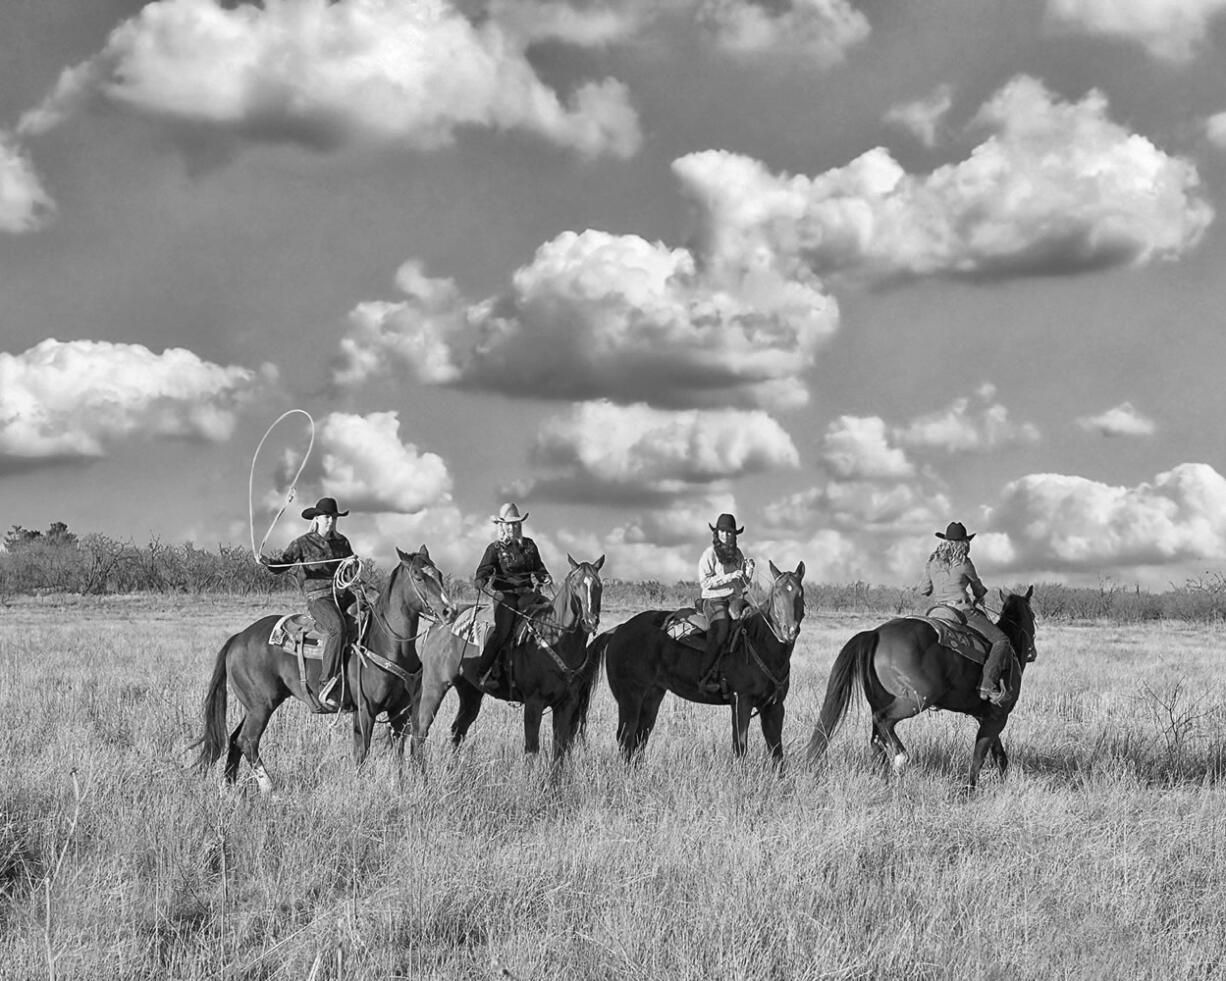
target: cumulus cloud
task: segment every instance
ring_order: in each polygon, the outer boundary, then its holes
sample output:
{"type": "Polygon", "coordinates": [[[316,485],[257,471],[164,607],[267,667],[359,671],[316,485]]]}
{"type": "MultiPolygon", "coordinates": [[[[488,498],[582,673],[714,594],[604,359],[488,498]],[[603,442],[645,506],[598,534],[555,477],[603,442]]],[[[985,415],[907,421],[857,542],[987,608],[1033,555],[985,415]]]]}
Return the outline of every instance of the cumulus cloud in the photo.
{"type": "Polygon", "coordinates": [[[340,387],[355,387],[384,373],[403,374],[425,383],[457,385],[537,398],[608,400],[680,408],[695,406],[797,406],[808,401],[808,391],[798,377],[814,363],[819,346],[838,326],[838,306],[810,275],[786,280],[770,267],[705,268],[687,249],[673,249],[633,236],[592,231],[564,233],[539,248],[532,262],[514,273],[509,291],[479,303],[467,303],[450,280],[427,278],[416,263],[403,266],[397,282],[409,299],[396,303],[366,303],[354,310],[332,380],[340,387]]]}
{"type": "Polygon", "coordinates": [[[267,365],[259,373],[237,366],[221,366],[206,362],[190,351],[170,347],[159,355],[140,345],[89,341],[60,342],[50,338],[16,356],[0,351],[0,469],[25,469],[50,463],[81,462],[105,456],[113,445],[132,438],[166,437],[221,442],[231,436],[240,410],[263,386],[276,380],[276,370],[267,365]]]}
{"type": "Polygon", "coordinates": [[[1108,118],[1106,97],[1093,90],[1079,102],[1062,102],[1033,77],[1017,76],[981,107],[974,124],[992,132],[965,160],[938,168],[926,176],[908,175],[884,148],[872,149],[845,166],[814,177],[775,175],[754,159],[714,149],[690,155],[673,162],[684,192],[697,204],[700,252],[710,261],[742,264],[749,255],[789,272],[802,267],[822,277],[838,273],[880,282],[907,276],[940,275],[979,278],[1071,273],[1180,257],[1197,244],[1214,213],[1199,192],[1199,176],[1192,162],[1169,154],[1108,118]]]}
{"type": "Polygon", "coordinates": [[[926,147],[931,149],[936,145],[939,128],[952,105],[952,87],[943,83],[927,96],[921,99],[892,106],[885,114],[884,120],[909,132],[926,147]]]}
{"type": "Polygon", "coordinates": [[[1156,424],[1150,419],[1138,412],[1130,402],[1125,402],[1098,415],[1077,418],[1077,425],[1085,430],[1096,432],[1106,437],[1123,436],[1151,436],[1156,430],[1156,424]]]}
{"type": "Polygon", "coordinates": [[[878,528],[896,531],[921,529],[940,524],[950,509],[950,501],[945,494],[928,490],[910,482],[886,483],[862,480],[828,482],[768,503],[763,510],[763,518],[768,527],[782,531],[801,529],[820,524],[853,531],[865,528],[878,528]]]}
{"type": "Polygon", "coordinates": [[[904,427],[893,430],[893,438],[904,447],[934,449],[949,453],[987,453],[1006,446],[1036,443],[1040,437],[1039,429],[1031,423],[1013,423],[1004,405],[992,401],[995,388],[987,384],[977,394],[976,405],[967,397],[956,398],[947,408],[919,416],[904,427]]]}
{"type": "Polygon", "coordinates": [[[618,406],[603,400],[579,404],[567,415],[545,421],[530,452],[538,477],[527,490],[535,495],[589,501],[602,498],[621,502],[658,499],[755,473],[799,466],[799,455],[790,437],[774,419],[762,411],[715,410],[663,411],[641,404],[618,406]]]}
{"type": "Polygon", "coordinates": [[[449,502],[453,481],[442,458],[434,453],[422,452],[413,444],[400,441],[398,415],[394,410],[364,415],[331,412],[319,429],[320,483],[326,493],[342,501],[344,507],[362,511],[386,511],[411,513],[449,502]]]}
{"type": "Polygon", "coordinates": [[[445,0],[336,0],[268,0],[263,4],[230,5],[219,0],[155,0],[112,32],[100,53],[63,73],[51,93],[20,121],[20,133],[43,133],[94,102],[235,142],[291,143],[317,150],[329,150],[358,141],[428,150],[450,144],[461,127],[525,131],[586,156],[609,154],[625,157],[636,152],[642,136],[624,84],[612,79],[585,82],[565,99],[540,79],[519,46],[490,18],[476,26],[445,0]]]}
{"type": "Polygon", "coordinates": [[[821,454],[823,460],[835,475],[843,480],[866,479],[896,479],[912,475],[916,470],[902,449],[891,445],[885,421],[878,417],[859,417],[844,415],[828,424],[823,439],[821,454]]]}
{"type": "Polygon", "coordinates": [[[1044,21],[1053,31],[1118,38],[1139,44],[1153,57],[1178,62],[1190,60],[1207,39],[1211,22],[1226,10],[1226,0],[1048,0],[1044,21]]]}
{"type": "Polygon", "coordinates": [[[819,67],[828,68],[845,60],[847,50],[865,40],[871,34],[868,19],[845,0],[698,0],[695,6],[698,23],[713,34],[717,44],[725,50],[740,54],[753,54],[791,52],[807,58],[819,67]]]}
{"type": "Polygon", "coordinates": [[[10,135],[0,129],[0,231],[14,234],[36,230],[48,222],[55,211],[54,202],[44,189],[28,157],[10,135]]]}
{"type": "Polygon", "coordinates": [[[1219,149],[1226,150],[1226,111],[1209,116],[1205,123],[1205,133],[1210,142],[1219,149]]]}
{"type": "Polygon", "coordinates": [[[1029,475],[1006,485],[993,515],[993,528],[1008,535],[1016,566],[1093,571],[1120,565],[1159,565],[1188,560],[1220,562],[1226,559],[1226,479],[1208,464],[1184,463],[1134,487],[1114,486],[1077,476],[1049,473],[1029,475]]]}

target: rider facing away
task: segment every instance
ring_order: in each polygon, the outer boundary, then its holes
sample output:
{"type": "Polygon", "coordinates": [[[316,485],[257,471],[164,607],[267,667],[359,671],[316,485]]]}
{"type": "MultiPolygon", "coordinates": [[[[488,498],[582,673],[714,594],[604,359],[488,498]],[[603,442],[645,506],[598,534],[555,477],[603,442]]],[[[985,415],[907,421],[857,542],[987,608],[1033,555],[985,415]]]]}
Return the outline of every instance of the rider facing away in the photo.
{"type": "Polygon", "coordinates": [[[990,642],[991,648],[982,672],[979,696],[994,705],[1000,705],[1009,695],[1000,679],[1003,667],[1014,654],[1011,643],[1002,631],[987,617],[980,604],[987,590],[980,580],[969,555],[970,542],[976,535],[967,533],[963,523],[951,522],[944,533],[936,532],[936,537],[943,539],[927,560],[924,577],[917,588],[921,595],[932,596],[933,606],[946,606],[958,611],[965,617],[967,625],[979,632],[990,642]]]}
{"type": "Polygon", "coordinates": [[[335,498],[323,497],[313,506],[302,511],[302,517],[311,521],[311,529],[293,541],[279,557],[261,554],[259,560],[273,575],[292,570],[306,601],[308,611],[320,631],[326,632],[320,679],[322,686],[318,696],[320,702],[331,709],[339,709],[339,702],[333,691],[339,679],[340,662],[347,631],[346,619],[342,611],[353,598],[347,590],[334,592],[333,577],[341,561],[354,555],[348,539],[336,530],[337,519],[348,515],[349,511],[339,511],[335,498]]]}
{"type": "Polygon", "coordinates": [[[719,691],[719,684],[715,677],[721,655],[730,633],[733,617],[739,618],[744,606],[744,591],[752,579],[754,565],[752,559],[747,559],[737,544],[737,537],[745,531],[743,526],[738,528],[733,514],[719,514],[715,525],[708,525],[712,532],[712,543],[701,555],[698,565],[698,579],[702,609],[709,622],[706,638],[706,663],[698,687],[708,691],[719,691]]]}
{"type": "Polygon", "coordinates": [[[521,515],[515,503],[503,504],[498,514],[490,519],[497,525],[498,538],[487,546],[474,575],[474,581],[479,592],[487,593],[494,601],[494,626],[487,640],[476,669],[480,687],[487,689],[496,686],[501,665],[500,651],[510,637],[521,612],[539,597],[537,586],[549,585],[552,579],[533,540],[522,535],[522,525],[528,514],[521,515]]]}

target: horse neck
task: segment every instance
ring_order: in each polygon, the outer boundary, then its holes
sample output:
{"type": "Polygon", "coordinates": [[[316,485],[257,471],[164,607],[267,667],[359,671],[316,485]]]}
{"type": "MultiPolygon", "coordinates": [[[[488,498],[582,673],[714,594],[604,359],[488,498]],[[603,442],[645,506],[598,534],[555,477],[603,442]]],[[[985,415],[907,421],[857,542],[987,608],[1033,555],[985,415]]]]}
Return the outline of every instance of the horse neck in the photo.
{"type": "Polygon", "coordinates": [[[1015,618],[1011,615],[1007,607],[1002,609],[1001,614],[996,623],[997,627],[1004,633],[1014,650],[1015,657],[1024,671],[1027,662],[1024,649],[1026,640],[1020,618],[1015,618]]]}
{"type": "Polygon", "coordinates": [[[768,616],[769,603],[765,606],[760,608],[745,621],[746,636],[759,652],[781,660],[789,659],[795,642],[785,643],[781,642],[776,635],[768,616]]]}
{"type": "Polygon", "coordinates": [[[418,629],[421,610],[413,603],[399,604],[393,600],[398,578],[402,575],[402,566],[398,565],[389,577],[375,603],[375,629],[371,631],[372,646],[377,646],[377,638],[381,637],[386,638],[386,646],[393,651],[397,645],[407,642],[403,638],[411,638],[415,636],[418,629]],[[402,615],[406,620],[403,630],[393,621],[402,615]],[[401,634],[401,639],[393,635],[391,631],[401,634]]]}
{"type": "Polygon", "coordinates": [[[576,629],[578,617],[575,611],[575,601],[573,592],[568,582],[564,582],[551,603],[552,617],[548,623],[538,622],[535,629],[552,644],[557,644],[572,634],[579,633],[576,629]]]}

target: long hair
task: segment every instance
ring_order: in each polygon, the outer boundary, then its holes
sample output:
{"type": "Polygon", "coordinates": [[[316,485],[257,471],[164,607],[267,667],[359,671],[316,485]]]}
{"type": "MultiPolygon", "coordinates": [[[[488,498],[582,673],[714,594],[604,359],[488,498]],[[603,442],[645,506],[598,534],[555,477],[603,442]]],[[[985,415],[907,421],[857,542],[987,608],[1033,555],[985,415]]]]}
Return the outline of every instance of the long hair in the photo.
{"type": "Polygon", "coordinates": [[[934,550],[929,558],[930,563],[934,561],[946,568],[950,568],[965,561],[969,553],[970,541],[943,541],[934,550]]]}
{"type": "Polygon", "coordinates": [[[718,532],[713,532],[712,543],[716,557],[723,563],[729,563],[735,561],[739,554],[739,550],[737,546],[737,536],[734,531],[731,535],[731,540],[726,544],[721,541],[718,532]]]}

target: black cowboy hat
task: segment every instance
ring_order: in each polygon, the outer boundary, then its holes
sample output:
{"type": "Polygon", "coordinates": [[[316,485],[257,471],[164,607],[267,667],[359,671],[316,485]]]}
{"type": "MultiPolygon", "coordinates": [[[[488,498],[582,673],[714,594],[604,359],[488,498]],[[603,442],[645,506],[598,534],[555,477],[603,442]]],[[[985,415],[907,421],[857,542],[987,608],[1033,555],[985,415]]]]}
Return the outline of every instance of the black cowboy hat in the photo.
{"type": "Polygon", "coordinates": [[[336,500],[331,497],[324,497],[319,499],[313,507],[309,507],[302,511],[302,518],[311,519],[321,515],[329,515],[335,517],[343,517],[349,515],[349,511],[339,511],[336,500]]]}
{"type": "Polygon", "coordinates": [[[963,524],[959,522],[951,522],[944,533],[940,532],[935,533],[936,537],[949,541],[957,542],[962,541],[970,542],[975,536],[975,534],[968,534],[963,524]]]}
{"type": "Polygon", "coordinates": [[[717,519],[715,525],[708,525],[714,533],[721,530],[730,531],[736,535],[741,535],[744,531],[744,527],[736,528],[736,518],[732,514],[726,513],[721,513],[717,519]]]}

